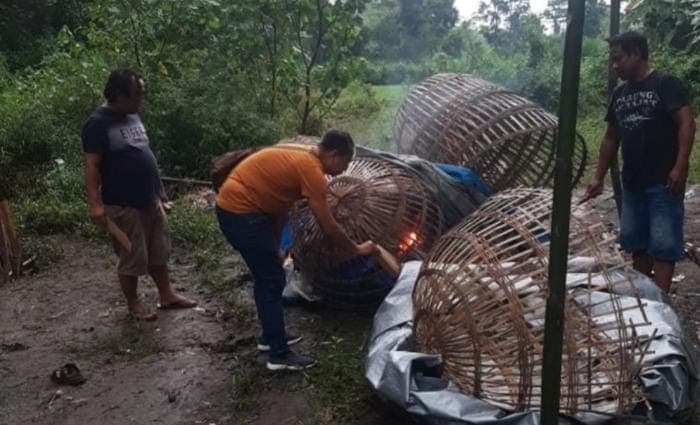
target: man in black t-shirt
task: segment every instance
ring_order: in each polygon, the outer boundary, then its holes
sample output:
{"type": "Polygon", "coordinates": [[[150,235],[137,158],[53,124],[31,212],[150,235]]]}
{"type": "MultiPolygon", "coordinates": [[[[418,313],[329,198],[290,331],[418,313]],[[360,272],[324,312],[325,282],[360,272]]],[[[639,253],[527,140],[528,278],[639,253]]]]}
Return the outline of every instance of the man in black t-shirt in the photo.
{"type": "Polygon", "coordinates": [[[165,199],[155,157],[149,146],[149,140],[138,113],[143,100],[144,82],[138,74],[129,70],[115,70],[110,75],[104,90],[105,103],[94,110],[83,126],[82,134],[87,198],[92,222],[105,225],[109,219],[128,237],[131,247],[130,251],[115,240],[114,245],[119,257],[117,272],[121,288],[125,296],[129,312],[134,318],[142,320],[155,320],[156,313],[139,300],[137,289],[138,276],[149,274],[155,282],[159,293],[159,308],[193,308],[197,303],[175,293],[171,287],[167,267],[170,245],[167,230],[167,221],[162,203],[165,199]]]}
{"type": "Polygon", "coordinates": [[[657,285],[667,293],[670,289],[675,263],[682,257],[683,231],[683,199],[695,129],[690,96],[681,82],[676,78],[650,68],[648,61],[648,47],[646,39],[638,33],[628,32],[609,39],[611,62],[616,73],[625,83],[616,88],[612,96],[606,117],[608,125],[600,149],[600,155],[595,174],[584,199],[589,199],[599,195],[603,188],[603,179],[621,142],[624,165],[622,170],[623,200],[621,215],[620,243],[623,249],[632,253],[634,268],[654,278],[657,285]]]}

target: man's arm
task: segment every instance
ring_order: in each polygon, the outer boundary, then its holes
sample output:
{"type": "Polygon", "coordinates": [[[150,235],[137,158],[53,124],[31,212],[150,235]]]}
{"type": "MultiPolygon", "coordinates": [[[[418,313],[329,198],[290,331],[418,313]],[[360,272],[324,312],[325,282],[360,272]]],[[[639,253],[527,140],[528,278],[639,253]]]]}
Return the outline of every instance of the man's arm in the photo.
{"type": "Polygon", "coordinates": [[[168,197],[164,187],[163,183],[161,179],[159,179],[160,186],[158,195],[159,199],[162,203],[164,203],[168,202],[168,197]]]}
{"type": "Polygon", "coordinates": [[[678,127],[678,152],[675,164],[668,177],[668,188],[670,192],[677,195],[683,192],[688,175],[689,159],[691,152],[694,139],[695,129],[694,117],[690,106],[685,106],[678,109],[673,115],[674,121],[678,127]]]}
{"type": "Polygon", "coordinates": [[[84,153],[84,177],[90,217],[91,221],[96,224],[102,224],[104,221],[104,207],[103,207],[99,191],[101,181],[99,169],[101,161],[101,154],[93,153],[84,153]]]}
{"type": "Polygon", "coordinates": [[[375,250],[374,242],[368,241],[361,244],[355,244],[341,229],[332,215],[325,199],[320,197],[315,199],[308,199],[308,203],[311,210],[318,222],[323,232],[345,253],[351,257],[372,254],[375,250]]]}
{"type": "Polygon", "coordinates": [[[617,153],[619,145],[619,138],[617,128],[614,124],[608,124],[606,131],[600,146],[599,157],[595,173],[591,182],[588,186],[584,197],[581,202],[598,196],[602,193],[604,185],[604,179],[612,160],[617,153]]]}

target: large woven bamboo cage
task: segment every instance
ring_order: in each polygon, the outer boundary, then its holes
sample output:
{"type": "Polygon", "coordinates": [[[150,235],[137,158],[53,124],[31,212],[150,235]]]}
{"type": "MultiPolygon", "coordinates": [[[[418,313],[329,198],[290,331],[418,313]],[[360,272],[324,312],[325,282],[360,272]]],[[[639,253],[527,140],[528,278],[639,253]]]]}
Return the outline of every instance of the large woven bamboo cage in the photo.
{"type": "MultiPolygon", "coordinates": [[[[465,392],[510,410],[539,410],[541,403],[541,381],[547,285],[549,240],[552,194],[547,189],[515,189],[497,194],[439,240],[421,269],[413,294],[415,343],[419,352],[440,354],[442,358],[442,374],[465,392]]],[[[596,412],[611,415],[623,415],[642,399],[635,379],[646,350],[640,327],[648,325],[640,298],[634,295],[633,273],[614,246],[614,236],[606,233],[606,226],[592,219],[584,210],[576,210],[571,218],[570,251],[566,296],[565,325],[562,361],[560,409],[562,413],[596,412]],[[633,305],[621,305],[614,291],[623,287],[632,294],[633,305]],[[639,323],[628,322],[622,315],[634,309],[639,323]]]]}
{"type": "MultiPolygon", "coordinates": [[[[411,258],[423,258],[444,230],[441,209],[432,201],[425,188],[410,169],[379,158],[369,157],[356,157],[343,174],[329,179],[327,200],[332,214],[343,231],[356,243],[371,240],[381,245],[400,259],[411,258]]],[[[312,281],[315,290],[330,304],[340,307],[372,306],[379,302],[388,291],[393,281],[382,284],[377,280],[385,273],[372,257],[362,257],[344,261],[337,247],[326,237],[306,204],[304,200],[295,206],[291,216],[294,262],[306,277],[312,281]]]]}
{"type": "MultiPolygon", "coordinates": [[[[399,153],[414,154],[427,160],[465,166],[473,171],[495,192],[516,186],[535,187],[551,186],[553,179],[557,125],[557,118],[539,106],[508,90],[472,76],[463,74],[437,74],[422,82],[409,93],[397,112],[393,129],[394,139],[399,153]]],[[[586,157],[586,147],[583,139],[577,135],[573,158],[573,182],[577,182],[585,171],[586,157]]]]}

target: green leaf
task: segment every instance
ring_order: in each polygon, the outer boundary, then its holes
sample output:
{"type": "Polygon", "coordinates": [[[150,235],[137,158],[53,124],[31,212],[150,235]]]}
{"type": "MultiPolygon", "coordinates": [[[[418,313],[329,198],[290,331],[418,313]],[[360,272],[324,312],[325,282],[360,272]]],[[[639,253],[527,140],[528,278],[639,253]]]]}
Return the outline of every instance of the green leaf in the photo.
{"type": "Polygon", "coordinates": [[[207,22],[207,26],[210,30],[214,31],[218,31],[221,27],[221,23],[220,19],[216,16],[212,16],[207,22]]]}

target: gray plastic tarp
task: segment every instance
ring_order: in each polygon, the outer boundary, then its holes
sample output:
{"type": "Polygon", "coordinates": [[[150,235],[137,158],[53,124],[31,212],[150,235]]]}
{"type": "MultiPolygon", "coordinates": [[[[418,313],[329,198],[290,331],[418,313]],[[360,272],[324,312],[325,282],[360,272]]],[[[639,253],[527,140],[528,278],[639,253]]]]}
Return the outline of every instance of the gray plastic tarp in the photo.
{"type": "MultiPolygon", "coordinates": [[[[460,392],[454,384],[434,376],[441,361],[439,355],[420,353],[412,350],[412,292],[422,263],[418,261],[404,263],[399,280],[376,312],[367,356],[365,377],[382,398],[399,406],[408,412],[422,417],[431,424],[442,425],[471,424],[515,425],[540,424],[537,412],[508,412],[479,399],[460,392]]],[[[652,324],[649,329],[639,331],[651,335],[657,330],[649,348],[652,354],[646,356],[639,377],[641,386],[652,410],[644,412],[647,418],[627,419],[625,423],[677,424],[686,421],[693,413],[697,397],[697,376],[695,357],[684,337],[679,319],[670,306],[666,297],[648,277],[631,271],[638,294],[645,299],[647,317],[652,324]]],[[[574,418],[560,417],[560,424],[601,424],[611,422],[611,417],[588,413],[574,418]]],[[[637,301],[631,297],[624,295],[624,289],[615,291],[622,305],[637,301]]],[[[576,276],[569,276],[567,280],[573,282],[579,280],[576,276]]]]}

